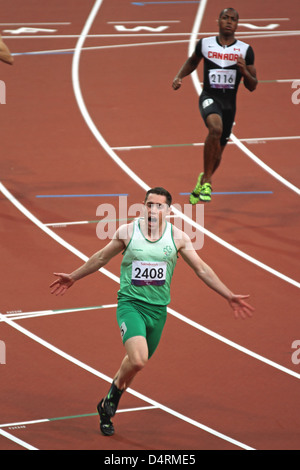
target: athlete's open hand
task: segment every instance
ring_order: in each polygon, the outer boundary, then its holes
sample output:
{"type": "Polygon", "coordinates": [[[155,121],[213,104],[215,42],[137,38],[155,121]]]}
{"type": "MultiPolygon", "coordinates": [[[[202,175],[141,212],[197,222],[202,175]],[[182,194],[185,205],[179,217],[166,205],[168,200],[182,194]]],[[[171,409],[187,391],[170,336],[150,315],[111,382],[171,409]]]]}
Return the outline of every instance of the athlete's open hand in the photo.
{"type": "Polygon", "coordinates": [[[69,289],[74,283],[75,282],[69,274],[61,273],[52,273],[56,276],[58,276],[58,280],[57,278],[50,286],[51,289],[52,287],[51,294],[60,295],[64,295],[64,294],[68,288],[69,289]]]}
{"type": "Polygon", "coordinates": [[[233,297],[229,300],[228,301],[230,305],[234,312],[235,318],[242,318],[244,319],[248,317],[252,317],[254,309],[251,305],[244,301],[244,299],[249,298],[249,295],[233,295],[233,297]]]}

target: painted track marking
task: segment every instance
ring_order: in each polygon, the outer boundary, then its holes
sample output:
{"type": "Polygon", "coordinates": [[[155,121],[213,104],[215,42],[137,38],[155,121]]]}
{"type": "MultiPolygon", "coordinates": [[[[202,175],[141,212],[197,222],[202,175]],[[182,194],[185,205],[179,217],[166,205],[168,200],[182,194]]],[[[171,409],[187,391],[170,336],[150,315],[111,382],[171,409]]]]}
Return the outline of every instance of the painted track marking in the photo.
{"type": "MultiPolygon", "coordinates": [[[[223,434],[176,411],[159,403],[128,387],[127,392],[136,397],[160,409],[173,416],[217,437],[243,449],[248,450],[255,450],[247,445],[229,437],[223,434]]],[[[0,313],[0,318],[13,328],[48,349],[72,363],[92,374],[102,379],[111,384],[112,378],[100,372],[68,354],[27,330],[6,317],[0,313]]],[[[0,429],[0,434],[6,432],[0,429]]]]}
{"type": "MultiPolygon", "coordinates": [[[[300,189],[288,181],[263,162],[252,152],[233,134],[231,134],[230,138],[243,152],[262,168],[272,176],[293,191],[300,196],[300,189]]],[[[206,7],[207,0],[202,0],[198,9],[192,31],[188,54],[191,55],[195,48],[196,42],[195,35],[199,30],[201,25],[205,7],[206,7]]],[[[196,91],[199,96],[202,91],[201,85],[196,69],[191,75],[196,91]]]]}
{"type": "MultiPolygon", "coordinates": [[[[81,35],[76,45],[75,51],[72,64],[72,79],[75,97],[79,108],[84,119],[91,132],[102,147],[106,152],[133,181],[146,191],[151,188],[129,167],[122,160],[113,150],[102,136],[91,117],[88,111],[83,98],[80,85],[79,74],[79,67],[81,51],[89,31],[93,23],[101,3],[96,2],[84,27],[81,35]]],[[[176,208],[172,207],[173,213],[218,243],[259,267],[267,271],[285,281],[299,288],[300,283],[279,272],[250,256],[226,242],[188,217],[176,208]]],[[[203,14],[206,2],[202,2],[198,14],[203,14]]],[[[198,21],[194,24],[198,25],[199,17],[198,21]]]]}
{"type": "Polygon", "coordinates": [[[6,438],[27,449],[28,450],[39,450],[26,442],[14,436],[6,431],[5,431],[2,429],[0,429],[0,435],[1,435],[6,438]]]}
{"type": "MultiPolygon", "coordinates": [[[[87,417],[98,416],[97,412],[93,413],[88,413],[76,415],[51,418],[48,418],[33,420],[19,422],[9,423],[0,424],[0,428],[6,428],[22,426],[26,427],[26,426],[30,425],[46,423],[57,421],[67,420],[87,417]]],[[[152,405],[149,406],[138,407],[132,408],[128,408],[118,409],[116,413],[123,413],[139,411],[145,411],[157,409],[159,407],[152,405]]]]}
{"type": "MultiPolygon", "coordinates": [[[[204,142],[193,142],[195,143],[171,144],[157,144],[145,145],[135,146],[137,145],[126,146],[112,147],[113,150],[120,150],[118,151],[127,150],[138,150],[143,149],[164,148],[173,147],[196,146],[204,146],[204,142]]],[[[282,136],[280,137],[274,137],[250,138],[246,138],[238,139],[242,142],[250,143],[255,144],[261,144],[267,142],[282,140],[299,140],[300,136],[282,136]]],[[[228,145],[234,145],[234,142],[228,142],[227,146],[228,145]]],[[[271,82],[280,82],[277,79],[271,82]]],[[[287,81],[296,81],[290,79],[287,81]]]]}
{"type": "MultiPolygon", "coordinates": [[[[203,36],[217,35],[219,32],[199,32],[191,33],[181,32],[167,33],[158,32],[154,33],[123,33],[101,34],[86,35],[86,38],[117,38],[154,37],[187,36],[191,36],[191,34],[196,37],[203,36]]],[[[300,30],[289,31],[255,32],[246,31],[248,32],[237,32],[236,37],[240,39],[247,38],[272,38],[285,36],[288,37],[296,36],[300,35],[300,30]]],[[[50,35],[44,34],[40,35],[25,35],[27,36],[19,35],[10,35],[12,36],[3,35],[1,39],[71,39],[76,39],[81,36],[77,34],[69,35],[58,35],[52,34],[50,35]]]]}

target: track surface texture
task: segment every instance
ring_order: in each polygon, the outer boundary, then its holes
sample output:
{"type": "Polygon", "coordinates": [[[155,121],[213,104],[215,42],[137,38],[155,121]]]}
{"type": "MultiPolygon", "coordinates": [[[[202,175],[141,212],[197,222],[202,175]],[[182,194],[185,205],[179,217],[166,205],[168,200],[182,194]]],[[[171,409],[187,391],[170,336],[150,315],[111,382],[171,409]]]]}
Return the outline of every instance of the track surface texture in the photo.
{"type": "Polygon", "coordinates": [[[299,87],[299,3],[292,0],[259,2],[237,1],[240,20],[237,37],[252,45],[259,82],[256,92],[250,94],[241,83],[238,95],[236,124],[214,180],[212,202],[204,206],[204,235],[195,208],[188,205],[188,197],[202,168],[203,145],[207,132],[198,110],[198,96],[202,78],[202,63],[194,77],[186,77],[180,90],[172,90],[172,79],[188,56],[190,47],[202,36],[217,34],[217,15],[226,5],[219,1],[134,2],[127,0],[71,0],[44,2],[17,0],[8,3],[1,16],[1,35],[15,57],[12,68],[0,63],[1,79],[6,85],[6,104],[1,104],[0,217],[1,292],[0,315],[1,362],[0,449],[107,450],[285,450],[300,449],[299,188],[300,184],[299,87]],[[79,281],[64,297],[51,296],[49,286],[54,279],[53,272],[71,272],[108,242],[96,236],[105,205],[115,211],[115,219],[121,219],[120,194],[129,206],[143,201],[146,187],[164,186],[172,193],[174,202],[184,214],[183,228],[204,239],[199,254],[235,293],[248,294],[256,312],[250,320],[235,320],[228,303],[205,286],[179,257],[173,280],[168,318],[158,350],[124,395],[114,422],[116,433],[111,439],[100,435],[96,404],[105,395],[124,354],[115,316],[121,255],[112,260],[106,270],[79,281]]]}

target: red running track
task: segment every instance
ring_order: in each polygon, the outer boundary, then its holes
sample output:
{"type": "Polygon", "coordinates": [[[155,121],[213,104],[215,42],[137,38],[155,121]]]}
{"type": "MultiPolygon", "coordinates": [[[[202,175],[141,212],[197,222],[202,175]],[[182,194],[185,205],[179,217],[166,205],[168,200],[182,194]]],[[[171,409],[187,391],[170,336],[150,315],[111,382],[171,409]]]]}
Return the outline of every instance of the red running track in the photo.
{"type": "MultiPolygon", "coordinates": [[[[61,298],[51,296],[48,289],[54,271],[71,271],[107,242],[96,237],[97,206],[106,203],[114,206],[119,217],[118,197],[36,197],[45,196],[128,194],[127,205],[143,201],[144,186],[163,185],[171,191],[175,202],[184,208],[195,179],[202,166],[202,145],[206,135],[198,110],[197,93],[191,77],[185,79],[182,89],[175,93],[171,87],[172,79],[187,56],[191,34],[200,3],[146,3],[139,6],[127,0],[86,1],[77,6],[70,0],[37,8],[35,1],[16,1],[3,12],[2,37],[16,57],[14,67],[1,66],[1,78],[6,84],[7,104],[1,107],[1,257],[2,263],[0,340],[5,343],[6,363],[1,365],[0,448],[4,449],[175,450],[299,449],[299,389],[300,367],[295,342],[299,341],[299,195],[294,188],[299,186],[299,105],[292,103],[293,81],[300,77],[295,57],[299,48],[298,5],[290,0],[285,8],[287,19],[282,19],[282,4],[239,1],[240,22],[239,35],[255,49],[259,86],[252,95],[240,86],[235,135],[255,156],[284,179],[280,181],[252,160],[237,144],[229,144],[214,180],[214,200],[203,209],[206,234],[200,254],[234,292],[249,293],[256,311],[252,320],[235,321],[226,302],[204,286],[179,258],[173,281],[171,309],[159,349],[141,374],[136,378],[130,393],[125,393],[115,420],[116,434],[108,439],[100,435],[95,406],[104,393],[124,354],[115,318],[117,283],[113,276],[119,276],[120,256],[109,264],[107,272],[88,277],[61,298]],[[78,78],[86,111],[99,134],[94,135],[78,105],[78,78]],[[94,5],[99,7],[83,42],[78,44],[94,5]],[[133,178],[112,159],[116,156],[141,179],[133,178]],[[56,31],[9,32],[25,26],[56,31]],[[142,25],[153,30],[118,31],[117,24],[130,30],[142,25]],[[265,28],[270,24],[278,24],[274,30],[265,28]],[[81,51],[77,75],[76,60],[81,51]],[[81,221],[91,221],[86,224],[69,224],[81,221]],[[168,27],[159,33],[159,25],[168,27]],[[265,29],[251,29],[250,24],[265,29]]],[[[203,6],[200,34],[216,32],[216,17],[224,4],[207,0],[203,6]]],[[[195,207],[190,217],[197,219],[195,207]]]]}

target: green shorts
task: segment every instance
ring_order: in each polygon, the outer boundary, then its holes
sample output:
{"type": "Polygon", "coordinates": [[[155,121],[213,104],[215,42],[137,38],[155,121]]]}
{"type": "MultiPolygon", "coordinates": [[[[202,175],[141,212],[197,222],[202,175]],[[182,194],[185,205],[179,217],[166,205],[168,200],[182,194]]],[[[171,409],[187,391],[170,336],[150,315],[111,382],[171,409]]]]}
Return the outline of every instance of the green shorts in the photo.
{"type": "Polygon", "coordinates": [[[136,336],[142,336],[146,338],[148,349],[148,359],[152,356],[159,343],[166,320],[167,316],[167,306],[158,306],[138,301],[119,299],[117,310],[117,319],[121,334],[123,345],[130,338],[136,336]]]}

